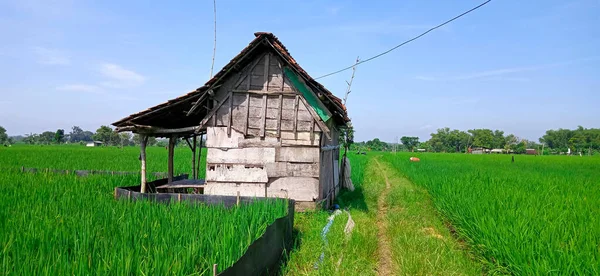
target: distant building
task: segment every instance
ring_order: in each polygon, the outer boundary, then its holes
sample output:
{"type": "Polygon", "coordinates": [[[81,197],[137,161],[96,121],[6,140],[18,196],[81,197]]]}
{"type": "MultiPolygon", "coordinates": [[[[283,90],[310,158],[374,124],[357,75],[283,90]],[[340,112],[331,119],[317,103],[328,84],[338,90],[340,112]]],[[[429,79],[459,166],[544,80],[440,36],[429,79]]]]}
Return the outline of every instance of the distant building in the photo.
{"type": "Polygon", "coordinates": [[[495,154],[501,154],[505,152],[505,150],[503,149],[493,149],[489,152],[495,154]]]}
{"type": "Polygon", "coordinates": [[[535,149],[526,149],[526,154],[531,155],[537,155],[537,150],[535,149]]]}
{"type": "Polygon", "coordinates": [[[491,150],[487,148],[482,147],[479,147],[475,148],[471,148],[470,151],[471,154],[485,154],[483,153],[489,154],[491,150]]]}
{"type": "Polygon", "coordinates": [[[417,149],[417,152],[426,152],[426,149],[422,149],[421,148],[417,149]]]}
{"type": "Polygon", "coordinates": [[[88,147],[94,147],[101,146],[103,143],[99,141],[91,141],[93,142],[89,142],[85,145],[88,147]]]}

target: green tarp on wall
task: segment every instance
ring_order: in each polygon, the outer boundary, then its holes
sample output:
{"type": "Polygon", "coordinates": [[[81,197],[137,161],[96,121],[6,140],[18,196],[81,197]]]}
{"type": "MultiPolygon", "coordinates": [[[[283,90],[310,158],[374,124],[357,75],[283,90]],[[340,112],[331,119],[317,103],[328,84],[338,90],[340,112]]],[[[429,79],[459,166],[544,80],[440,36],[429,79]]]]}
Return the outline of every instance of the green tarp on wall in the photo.
{"type": "Polygon", "coordinates": [[[306,85],[292,70],[285,66],[284,71],[286,76],[292,83],[296,89],[302,93],[307,102],[316,112],[323,121],[326,122],[331,118],[330,112],[328,110],[323,104],[317,97],[306,85]]]}

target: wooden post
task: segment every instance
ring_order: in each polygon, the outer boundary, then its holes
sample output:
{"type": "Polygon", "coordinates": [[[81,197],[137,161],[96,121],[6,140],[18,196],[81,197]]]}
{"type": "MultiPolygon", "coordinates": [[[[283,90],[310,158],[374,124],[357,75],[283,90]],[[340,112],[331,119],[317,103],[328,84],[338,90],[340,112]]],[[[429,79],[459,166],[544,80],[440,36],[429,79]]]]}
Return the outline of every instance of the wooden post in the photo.
{"type": "Polygon", "coordinates": [[[198,150],[199,148],[198,153],[197,163],[198,165],[196,167],[196,177],[199,178],[199,171],[201,162],[202,150],[203,134],[201,134],[200,137],[199,145],[198,150]]]}
{"type": "Polygon", "coordinates": [[[229,100],[229,108],[227,129],[227,133],[228,137],[231,137],[232,118],[233,106],[233,92],[230,92],[229,100]]]}
{"type": "Polygon", "coordinates": [[[299,99],[299,95],[297,95],[295,96],[294,109],[294,117],[293,130],[295,137],[296,140],[297,138],[297,133],[298,117],[299,99]]]}
{"type": "Polygon", "coordinates": [[[169,138],[168,153],[168,183],[172,183],[173,179],[174,169],[173,161],[174,153],[174,148],[177,137],[178,136],[174,135],[169,138]]]}
{"type": "Polygon", "coordinates": [[[213,276],[216,276],[217,274],[217,264],[213,264],[213,276]]]}
{"type": "Polygon", "coordinates": [[[146,193],[146,145],[148,140],[148,136],[141,134],[140,133],[141,138],[140,149],[141,170],[141,185],[140,192],[142,193],[146,193]]]}
{"type": "Polygon", "coordinates": [[[250,93],[246,93],[246,106],[244,122],[244,135],[247,135],[248,131],[248,127],[249,121],[248,123],[249,118],[250,102],[250,93]]]}
{"type": "Polygon", "coordinates": [[[240,193],[241,192],[237,191],[236,204],[238,206],[239,206],[240,200],[240,193]]]}
{"type": "Polygon", "coordinates": [[[261,123],[260,136],[261,138],[266,136],[265,135],[266,131],[265,132],[266,126],[267,107],[267,96],[265,93],[263,96],[263,101],[262,105],[263,111],[261,123]]]}
{"type": "Polygon", "coordinates": [[[196,149],[197,137],[195,136],[193,136],[192,149],[192,179],[197,179],[196,168],[196,149]]]}
{"type": "MultiPolygon", "coordinates": [[[[277,125],[277,138],[281,138],[281,126],[282,112],[283,100],[283,96],[281,93],[279,96],[279,103],[277,125]]],[[[285,75],[282,75],[282,79],[283,77],[285,75]]]]}

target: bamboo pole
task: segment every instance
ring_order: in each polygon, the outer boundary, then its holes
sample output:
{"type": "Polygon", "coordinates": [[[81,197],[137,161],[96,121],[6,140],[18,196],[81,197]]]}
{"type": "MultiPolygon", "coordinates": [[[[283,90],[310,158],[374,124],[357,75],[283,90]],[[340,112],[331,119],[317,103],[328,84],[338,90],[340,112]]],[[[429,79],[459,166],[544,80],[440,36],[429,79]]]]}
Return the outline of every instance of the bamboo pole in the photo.
{"type": "Polygon", "coordinates": [[[146,193],[146,145],[148,140],[148,136],[144,135],[141,135],[140,151],[141,169],[141,185],[140,192],[142,193],[146,193]]]}
{"type": "Polygon", "coordinates": [[[196,162],[196,151],[197,137],[195,136],[193,136],[192,149],[192,177],[193,179],[197,179],[196,162]]]}
{"type": "Polygon", "coordinates": [[[168,153],[168,183],[172,183],[173,179],[174,170],[174,166],[173,162],[175,142],[178,136],[174,135],[169,138],[168,153]]]}
{"type": "Polygon", "coordinates": [[[201,166],[202,150],[202,146],[204,133],[200,135],[199,148],[198,153],[197,164],[198,164],[196,168],[196,176],[199,177],[199,171],[201,166]]]}

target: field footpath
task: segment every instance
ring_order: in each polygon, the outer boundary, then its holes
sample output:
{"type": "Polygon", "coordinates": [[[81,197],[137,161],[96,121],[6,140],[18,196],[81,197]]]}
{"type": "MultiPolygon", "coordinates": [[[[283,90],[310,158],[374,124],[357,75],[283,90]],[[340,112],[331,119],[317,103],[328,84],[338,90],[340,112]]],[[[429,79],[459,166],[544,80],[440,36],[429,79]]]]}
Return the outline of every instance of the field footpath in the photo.
{"type": "Polygon", "coordinates": [[[387,170],[382,169],[382,164],[377,160],[380,158],[375,158],[374,161],[378,168],[382,173],[385,179],[385,187],[379,196],[378,200],[377,209],[378,244],[378,251],[379,255],[378,270],[377,268],[378,275],[391,275],[392,271],[397,271],[393,267],[394,265],[392,261],[392,251],[390,247],[390,240],[388,232],[388,222],[386,218],[388,211],[388,204],[386,200],[391,190],[391,186],[387,176],[387,170]]]}
{"type": "MultiPolygon", "coordinates": [[[[482,275],[482,265],[473,259],[465,247],[452,235],[434,206],[430,196],[426,190],[414,184],[403,176],[388,162],[378,156],[371,164],[377,166],[378,174],[386,183],[386,188],[380,195],[379,202],[384,202],[380,211],[387,221],[383,225],[387,239],[381,239],[379,252],[383,253],[391,247],[391,267],[393,272],[387,275],[482,275]]],[[[385,265],[386,260],[381,260],[379,266],[385,265]]]]}
{"type": "Polygon", "coordinates": [[[352,192],[343,191],[337,201],[341,208],[347,208],[356,224],[350,238],[345,237],[344,228],[348,217],[344,214],[337,216],[327,236],[328,244],[324,247],[321,232],[330,214],[326,211],[315,211],[295,214],[295,226],[298,231],[297,247],[293,250],[287,263],[282,269],[282,274],[289,275],[481,275],[481,266],[475,261],[471,259],[459,242],[455,240],[435,209],[427,191],[409,181],[380,154],[376,153],[368,156],[353,156],[353,174],[363,175],[353,180],[356,190],[352,192]],[[322,252],[326,253],[324,260],[315,269],[315,264],[322,252]]]}

